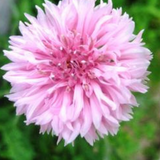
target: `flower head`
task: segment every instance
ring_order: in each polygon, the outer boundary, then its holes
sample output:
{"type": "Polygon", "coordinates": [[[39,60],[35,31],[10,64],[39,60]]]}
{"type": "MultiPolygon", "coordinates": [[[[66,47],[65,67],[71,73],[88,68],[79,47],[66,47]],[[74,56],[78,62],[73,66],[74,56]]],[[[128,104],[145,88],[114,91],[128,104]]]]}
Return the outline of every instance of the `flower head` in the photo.
{"type": "Polygon", "coordinates": [[[127,13],[123,14],[121,9],[113,9],[111,0],[107,3],[102,2],[95,8],[95,0],[61,0],[57,6],[46,0],[44,4],[45,12],[36,6],[38,13],[36,18],[29,15],[25,14],[30,23],[24,23],[20,22],[19,28],[22,36],[10,36],[10,51],[4,51],[5,54],[12,62],[2,67],[8,72],[3,77],[12,84],[11,93],[7,96],[9,100],[13,101],[18,115],[25,114],[27,124],[34,123],[40,126],[40,132],[51,132],[58,137],[58,141],[64,139],[66,144],[73,142],[78,135],[84,138],[92,145],[95,140],[109,133],[113,135],[117,133],[120,121],[128,121],[131,117],[132,107],[138,105],[132,92],[138,92],[145,93],[148,87],[145,84],[148,74],[147,69],[150,63],[151,55],[150,51],[144,47],[141,39],[142,31],[137,35],[133,34],[134,28],[134,23],[127,13]]]}

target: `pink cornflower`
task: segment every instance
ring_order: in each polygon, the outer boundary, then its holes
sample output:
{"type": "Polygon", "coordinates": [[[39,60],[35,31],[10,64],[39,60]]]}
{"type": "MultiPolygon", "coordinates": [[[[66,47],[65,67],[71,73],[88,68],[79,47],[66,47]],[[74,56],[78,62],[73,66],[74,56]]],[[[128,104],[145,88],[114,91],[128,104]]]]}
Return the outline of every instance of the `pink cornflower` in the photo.
{"type": "Polygon", "coordinates": [[[121,121],[128,121],[132,116],[132,107],[138,105],[132,92],[138,92],[145,93],[147,90],[146,82],[148,73],[147,69],[150,63],[151,57],[151,52],[145,47],[141,39],[143,30],[137,35],[133,34],[135,24],[127,14],[122,14],[122,9],[113,9],[111,0],[105,3],[102,0],[99,5],[95,7],[95,0],[61,0],[57,6],[46,0],[44,5],[45,12],[36,6],[38,13],[36,18],[29,15],[25,14],[29,22],[24,23],[20,22],[19,28],[22,36],[10,36],[10,51],[4,51],[5,55],[13,62],[1,67],[8,72],[3,77],[12,84],[12,88],[8,97],[10,101],[13,101],[16,108],[17,115],[25,114],[26,118],[26,124],[34,123],[40,126],[40,133],[50,132],[58,137],[58,142],[64,138],[65,145],[74,141],[77,136],[83,137],[92,145],[95,140],[109,133],[113,135],[117,133],[121,121]]]}

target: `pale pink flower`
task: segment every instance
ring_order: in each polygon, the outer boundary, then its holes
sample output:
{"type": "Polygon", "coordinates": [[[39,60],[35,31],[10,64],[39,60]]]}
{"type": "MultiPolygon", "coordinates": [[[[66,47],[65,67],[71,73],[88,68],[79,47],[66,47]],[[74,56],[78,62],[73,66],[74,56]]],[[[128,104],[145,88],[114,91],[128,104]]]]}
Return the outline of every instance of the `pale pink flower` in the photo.
{"type": "Polygon", "coordinates": [[[113,135],[117,133],[121,121],[128,121],[132,116],[132,107],[138,105],[132,92],[138,92],[145,93],[148,88],[145,84],[148,73],[147,69],[150,63],[151,56],[151,52],[143,46],[141,39],[142,31],[137,35],[133,34],[135,24],[128,14],[122,14],[122,9],[113,9],[111,0],[107,3],[102,2],[95,8],[95,0],[63,0],[57,6],[46,0],[44,4],[45,12],[36,6],[38,13],[36,18],[29,15],[25,14],[30,23],[24,23],[20,22],[19,28],[22,36],[10,36],[10,51],[4,51],[5,54],[12,62],[2,68],[8,72],[3,77],[12,84],[11,93],[7,96],[9,100],[15,102],[16,111],[18,115],[25,114],[26,118],[26,124],[34,123],[40,126],[40,132],[51,132],[58,137],[58,142],[63,138],[66,144],[73,142],[78,135],[85,138],[91,145],[99,136],[103,137],[109,133],[113,135]]]}

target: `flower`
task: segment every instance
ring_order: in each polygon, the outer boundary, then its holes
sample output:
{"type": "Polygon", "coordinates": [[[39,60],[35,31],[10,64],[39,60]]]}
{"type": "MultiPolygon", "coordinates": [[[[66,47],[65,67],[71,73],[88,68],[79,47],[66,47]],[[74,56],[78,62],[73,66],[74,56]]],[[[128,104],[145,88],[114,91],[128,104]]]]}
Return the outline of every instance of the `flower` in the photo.
{"type": "Polygon", "coordinates": [[[26,14],[25,15],[29,21],[24,23],[20,22],[19,28],[22,36],[10,36],[10,51],[4,51],[5,55],[13,62],[1,67],[8,72],[3,77],[12,84],[12,88],[8,97],[10,101],[13,101],[16,108],[17,115],[25,114],[26,118],[26,124],[34,123],[40,126],[40,133],[50,132],[58,137],[58,142],[64,138],[65,145],[73,142],[79,135],[92,145],[95,140],[109,133],[113,135],[117,133],[121,121],[126,121],[130,120],[132,112],[132,107],[138,105],[132,92],[138,92],[145,93],[148,88],[146,85],[147,76],[149,73],[147,69],[150,63],[151,57],[151,53],[144,45],[141,38],[143,30],[137,35],[133,34],[134,28],[134,23],[127,13],[122,14],[122,9],[113,9],[111,0],[105,3],[102,0],[99,5],[95,7],[95,0],[61,0],[57,6],[46,0],[44,4],[45,12],[36,6],[38,13],[36,18],[26,14]]]}

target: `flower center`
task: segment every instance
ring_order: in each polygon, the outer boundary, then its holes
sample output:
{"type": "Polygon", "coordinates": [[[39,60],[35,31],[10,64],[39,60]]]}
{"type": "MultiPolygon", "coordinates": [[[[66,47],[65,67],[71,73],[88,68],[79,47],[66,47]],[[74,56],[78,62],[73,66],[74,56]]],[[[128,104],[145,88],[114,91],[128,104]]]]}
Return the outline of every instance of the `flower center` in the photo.
{"type": "Polygon", "coordinates": [[[37,68],[42,72],[50,76],[51,80],[56,81],[64,80],[68,82],[71,86],[76,84],[78,82],[82,82],[87,78],[91,79],[96,78],[92,70],[97,64],[97,62],[102,60],[101,59],[99,55],[98,58],[95,53],[94,42],[91,38],[86,35],[82,37],[79,33],[71,32],[69,32],[69,34],[65,36],[63,35],[59,36],[58,39],[59,43],[58,44],[54,44],[54,42],[49,41],[45,41],[43,42],[49,55],[49,64],[48,64],[44,67],[40,65],[39,64],[37,68]]]}
{"type": "Polygon", "coordinates": [[[89,60],[90,55],[89,57],[87,50],[86,53],[78,48],[77,50],[71,49],[67,50],[64,48],[60,47],[60,50],[62,57],[56,59],[55,63],[54,64],[52,60],[51,62],[53,69],[51,73],[51,76],[53,80],[60,80],[64,79],[68,81],[73,84],[76,83],[78,82],[76,81],[81,81],[89,76],[90,70],[93,66],[94,64],[93,60],[89,60]]]}

